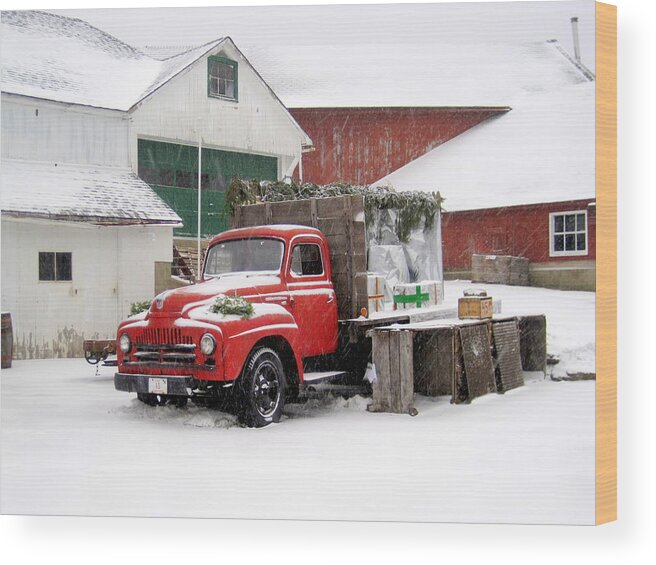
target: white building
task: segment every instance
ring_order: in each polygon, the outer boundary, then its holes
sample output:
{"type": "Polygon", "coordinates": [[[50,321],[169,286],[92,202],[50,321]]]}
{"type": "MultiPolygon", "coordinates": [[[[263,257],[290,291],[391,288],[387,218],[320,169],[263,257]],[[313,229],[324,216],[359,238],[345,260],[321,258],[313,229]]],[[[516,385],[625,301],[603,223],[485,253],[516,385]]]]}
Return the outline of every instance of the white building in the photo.
{"type": "Polygon", "coordinates": [[[173,235],[190,236],[196,233],[198,144],[202,145],[203,235],[217,232],[224,226],[223,193],[232,176],[280,179],[295,170],[303,148],[312,142],[229,38],[220,39],[165,60],[157,60],[82,21],[42,12],[2,12],[1,52],[2,56],[2,175],[2,310],[12,313],[16,358],[81,355],[83,339],[113,337],[116,325],[128,312],[131,301],[145,300],[170,284],[173,235]]]}

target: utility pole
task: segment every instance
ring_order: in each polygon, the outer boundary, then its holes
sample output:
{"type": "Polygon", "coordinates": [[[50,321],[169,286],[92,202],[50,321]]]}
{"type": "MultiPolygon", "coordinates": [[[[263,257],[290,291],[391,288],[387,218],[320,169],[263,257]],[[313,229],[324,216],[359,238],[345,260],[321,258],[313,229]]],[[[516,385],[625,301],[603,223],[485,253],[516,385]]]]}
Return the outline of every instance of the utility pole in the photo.
{"type": "Polygon", "coordinates": [[[197,118],[198,144],[198,176],[197,180],[198,194],[198,203],[197,226],[197,260],[196,283],[199,279],[201,274],[201,207],[202,203],[201,188],[202,153],[202,141],[200,123],[201,118],[197,118]]]}

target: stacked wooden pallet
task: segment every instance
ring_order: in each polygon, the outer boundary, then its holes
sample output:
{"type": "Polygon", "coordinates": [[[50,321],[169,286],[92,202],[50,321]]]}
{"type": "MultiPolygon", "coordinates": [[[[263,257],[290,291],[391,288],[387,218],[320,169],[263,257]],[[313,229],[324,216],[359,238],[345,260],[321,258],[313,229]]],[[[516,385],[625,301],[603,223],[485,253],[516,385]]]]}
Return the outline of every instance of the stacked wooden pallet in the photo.
{"type": "MultiPolygon", "coordinates": [[[[171,274],[190,281],[195,281],[197,276],[198,254],[197,244],[196,240],[176,239],[173,248],[173,261],[171,269],[171,274]]],[[[209,243],[208,239],[201,241],[201,264],[209,243]]]]}
{"type": "Polygon", "coordinates": [[[527,258],[499,255],[482,255],[474,254],[472,257],[472,282],[479,283],[494,283],[523,286],[529,285],[529,262],[527,258]]]}

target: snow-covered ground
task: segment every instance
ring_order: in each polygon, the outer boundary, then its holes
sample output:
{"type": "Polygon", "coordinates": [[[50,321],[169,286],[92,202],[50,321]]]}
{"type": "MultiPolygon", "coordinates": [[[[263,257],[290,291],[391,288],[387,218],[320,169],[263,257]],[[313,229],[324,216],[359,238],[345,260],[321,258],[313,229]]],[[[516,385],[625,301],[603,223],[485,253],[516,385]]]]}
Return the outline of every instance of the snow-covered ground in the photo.
{"type": "MultiPolygon", "coordinates": [[[[554,382],[536,373],[526,374],[526,386],[501,395],[487,395],[468,405],[452,406],[447,398],[417,397],[418,416],[367,413],[367,399],[356,397],[348,400],[329,398],[288,406],[282,423],[258,430],[239,427],[231,415],[199,408],[147,407],[128,394],[113,390],[113,368],[95,369],[80,359],[18,361],[0,376],[1,398],[0,507],[1,513],[379,520],[454,521],[581,524],[594,522],[594,381],[554,382]]],[[[565,368],[594,369],[594,294],[487,285],[490,294],[503,300],[504,313],[547,313],[549,351],[560,355],[565,368]]],[[[469,283],[447,283],[446,300],[454,300],[469,283]]]]}

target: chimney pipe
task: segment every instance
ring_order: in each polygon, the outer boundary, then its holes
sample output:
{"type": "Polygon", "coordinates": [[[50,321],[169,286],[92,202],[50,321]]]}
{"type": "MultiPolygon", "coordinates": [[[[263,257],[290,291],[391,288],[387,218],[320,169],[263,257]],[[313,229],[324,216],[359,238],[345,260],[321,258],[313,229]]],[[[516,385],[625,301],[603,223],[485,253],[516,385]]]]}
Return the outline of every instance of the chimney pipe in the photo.
{"type": "Polygon", "coordinates": [[[575,60],[579,63],[581,63],[580,48],[579,42],[578,25],[578,17],[572,17],[571,20],[573,38],[574,50],[574,54],[575,60]]]}

